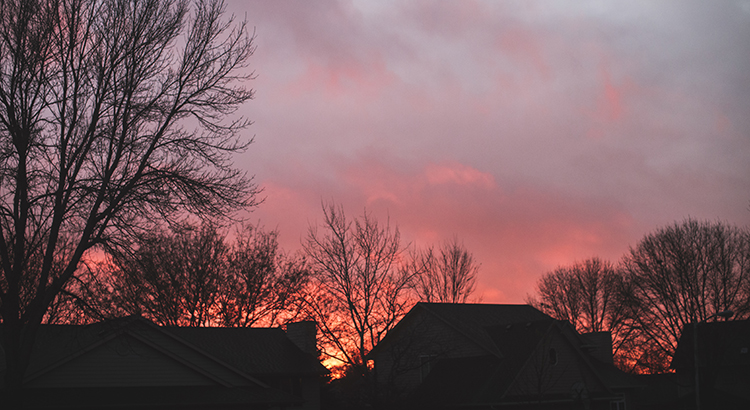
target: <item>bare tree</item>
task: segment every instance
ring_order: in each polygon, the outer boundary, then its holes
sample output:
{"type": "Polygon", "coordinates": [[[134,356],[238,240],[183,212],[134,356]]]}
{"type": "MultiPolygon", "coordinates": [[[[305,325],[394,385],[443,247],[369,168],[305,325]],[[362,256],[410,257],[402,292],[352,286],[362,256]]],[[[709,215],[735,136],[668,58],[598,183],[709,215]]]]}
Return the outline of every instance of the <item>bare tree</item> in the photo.
{"type": "Polygon", "coordinates": [[[560,320],[567,320],[580,332],[596,332],[608,330],[621,319],[622,311],[618,298],[623,286],[622,276],[611,263],[595,257],[566,267],[560,267],[542,277],[537,284],[538,299],[531,299],[534,305],[544,312],[560,320]]]}
{"type": "Polygon", "coordinates": [[[627,319],[631,313],[628,296],[628,286],[621,272],[611,263],[595,257],[566,267],[560,267],[544,275],[537,284],[537,297],[528,297],[528,303],[557,319],[569,321],[580,333],[608,331],[613,335],[613,353],[616,363],[621,367],[625,367],[624,356],[629,345],[632,332],[626,325],[627,319]]]}
{"type": "Polygon", "coordinates": [[[261,323],[267,326],[274,326],[293,319],[301,312],[302,302],[310,275],[310,271],[304,258],[284,255],[279,249],[277,231],[265,231],[258,226],[247,226],[237,234],[235,242],[229,255],[225,284],[219,296],[216,310],[219,324],[228,327],[248,327],[261,323]]]}
{"type": "Polygon", "coordinates": [[[253,96],[241,83],[252,75],[244,70],[254,47],[245,25],[222,20],[223,4],[216,0],[197,1],[193,7],[181,0],[4,0],[0,5],[0,245],[0,295],[6,370],[5,384],[11,392],[19,391],[36,333],[48,307],[76,273],[80,264],[93,250],[118,247],[136,233],[178,213],[221,216],[236,208],[254,204],[255,188],[250,179],[231,166],[230,155],[247,147],[237,133],[249,123],[241,118],[224,121],[238,106],[253,96]]]}
{"type": "Polygon", "coordinates": [[[170,326],[199,326],[216,325],[228,327],[247,327],[261,323],[268,326],[280,325],[298,315],[309,273],[304,259],[285,256],[278,248],[277,233],[250,225],[238,231],[233,243],[229,244],[216,225],[205,223],[200,227],[181,225],[168,232],[158,231],[141,237],[134,249],[110,255],[108,263],[100,263],[70,283],[70,288],[61,293],[61,303],[50,310],[50,321],[71,323],[136,314],[144,316],[158,324],[170,326]]]}
{"type": "Polygon", "coordinates": [[[111,266],[108,261],[89,261],[85,260],[80,263],[78,271],[71,278],[49,306],[43,319],[43,323],[52,324],[84,325],[99,321],[113,318],[125,314],[120,308],[115,296],[111,282],[112,277],[101,273],[110,271],[106,268],[111,266]]]}
{"type": "Polygon", "coordinates": [[[750,317],[750,238],[750,232],[719,222],[702,222],[689,219],[683,222],[659,229],[646,237],[623,258],[622,265],[632,289],[632,297],[637,310],[629,317],[630,325],[646,345],[640,350],[634,366],[641,371],[656,372],[665,370],[675,350],[677,341],[685,325],[705,320],[720,311],[733,310],[735,319],[744,319],[750,317]]]}
{"type": "Polygon", "coordinates": [[[415,251],[411,256],[409,267],[413,272],[415,281],[414,288],[420,301],[428,302],[461,303],[465,302],[475,289],[479,265],[475,261],[473,256],[455,236],[451,241],[444,242],[437,251],[432,246],[423,251],[415,251]]]}
{"type": "Polygon", "coordinates": [[[382,226],[372,216],[365,212],[362,217],[351,221],[346,218],[343,208],[332,204],[323,207],[324,221],[322,234],[315,226],[310,228],[304,247],[314,271],[313,291],[309,295],[307,306],[311,315],[318,320],[321,330],[323,353],[358,371],[365,371],[364,357],[397,322],[406,312],[411,303],[408,299],[409,273],[400,266],[401,251],[399,229],[391,230],[389,225],[382,226]]]}
{"type": "Polygon", "coordinates": [[[224,275],[227,268],[228,249],[215,226],[207,224],[200,228],[187,225],[174,228],[171,233],[162,232],[146,234],[139,240],[136,251],[116,253],[113,257],[112,267],[105,274],[110,276],[111,286],[115,293],[112,307],[116,309],[115,315],[126,314],[140,314],[161,325],[174,326],[203,326],[211,324],[220,293],[226,286],[224,275]]]}

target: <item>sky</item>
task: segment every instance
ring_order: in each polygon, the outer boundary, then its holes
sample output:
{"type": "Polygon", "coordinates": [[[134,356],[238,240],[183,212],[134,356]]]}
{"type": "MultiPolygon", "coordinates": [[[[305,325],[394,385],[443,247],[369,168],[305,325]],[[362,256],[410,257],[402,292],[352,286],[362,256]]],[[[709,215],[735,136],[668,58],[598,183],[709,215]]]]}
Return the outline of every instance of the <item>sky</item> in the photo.
{"type": "Polygon", "coordinates": [[[351,218],[365,211],[399,229],[405,245],[424,247],[457,237],[481,265],[476,296],[486,303],[524,303],[543,273],[594,256],[616,262],[647,233],[687,218],[720,221],[743,227],[750,225],[750,1],[471,1],[373,0],[227,1],[227,10],[254,29],[257,48],[249,63],[256,76],[248,85],[256,91],[255,99],[241,108],[240,113],[254,122],[246,136],[256,138],[248,150],[235,158],[235,165],[253,175],[265,199],[248,217],[269,229],[278,229],[281,247],[290,252],[298,250],[309,228],[322,222],[321,202],[341,204],[351,218]]]}

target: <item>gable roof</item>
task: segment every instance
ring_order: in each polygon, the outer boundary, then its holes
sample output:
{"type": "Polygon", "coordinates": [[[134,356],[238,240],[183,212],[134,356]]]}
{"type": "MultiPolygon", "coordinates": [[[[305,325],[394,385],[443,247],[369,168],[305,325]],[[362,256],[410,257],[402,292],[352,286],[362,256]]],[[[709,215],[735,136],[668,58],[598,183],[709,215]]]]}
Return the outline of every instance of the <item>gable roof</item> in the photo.
{"type": "Polygon", "coordinates": [[[465,324],[473,326],[483,326],[502,325],[546,319],[552,318],[530,305],[504,304],[459,303],[429,303],[419,302],[415,306],[421,306],[436,315],[457,324],[465,324]]]}
{"type": "Polygon", "coordinates": [[[418,302],[407,314],[380,342],[367,356],[371,357],[390,343],[390,339],[397,336],[403,327],[407,327],[412,317],[422,314],[429,314],[442,321],[496,357],[502,357],[502,353],[495,344],[486,330],[486,327],[506,325],[515,323],[553,319],[549,316],[529,305],[491,304],[459,303],[432,303],[418,302]]]}
{"type": "Polygon", "coordinates": [[[556,323],[552,318],[536,321],[493,326],[487,329],[493,341],[505,355],[501,364],[488,384],[494,387],[482,392],[482,401],[498,400],[503,397],[531,358],[532,355],[549,335],[556,323]]]}
{"type": "MultiPolygon", "coordinates": [[[[283,390],[283,380],[308,379],[317,380],[317,375],[329,372],[314,358],[302,351],[279,328],[202,328],[160,327],[141,317],[131,316],[83,326],[71,325],[43,325],[39,327],[24,382],[29,393],[24,396],[24,405],[30,408],[108,408],[115,407],[142,408],[263,408],[272,408],[303,405],[313,398],[303,391],[283,390]]],[[[5,371],[4,355],[0,355],[0,383],[5,371]]],[[[0,342],[3,329],[0,323],[0,342]]]]}
{"type": "Polygon", "coordinates": [[[492,326],[499,326],[522,322],[529,322],[539,320],[552,320],[549,316],[528,305],[471,304],[425,303],[422,307],[437,316],[493,354],[502,356],[502,350],[498,350],[490,335],[486,332],[486,328],[492,326]]]}
{"type": "Polygon", "coordinates": [[[432,403],[446,406],[462,404],[497,403],[501,402],[535,350],[554,327],[556,323],[554,319],[544,319],[539,321],[502,324],[485,327],[487,333],[498,350],[504,353],[502,358],[493,355],[442,359],[438,361],[426,380],[419,386],[411,396],[415,403],[432,403]]]}
{"type": "MultiPolygon", "coordinates": [[[[536,356],[536,352],[545,352],[543,344],[554,339],[556,346],[564,346],[569,358],[577,363],[576,368],[591,376],[589,388],[592,399],[605,400],[616,397],[611,387],[630,389],[638,387],[639,383],[614,367],[604,354],[593,357],[585,350],[598,346],[599,342],[611,340],[609,334],[580,335],[568,322],[556,320],[529,305],[465,304],[418,303],[381,342],[369,355],[373,357],[387,351],[389,343],[395,343],[402,338],[416,337],[414,332],[409,332],[410,327],[419,326],[421,318],[430,317],[458,332],[466,340],[482,347],[479,351],[461,357],[443,357],[436,361],[427,377],[407,398],[409,404],[419,407],[471,406],[478,405],[507,404],[513,401],[530,399],[521,396],[514,386],[522,386],[527,382],[523,378],[536,356]]],[[[556,393],[556,400],[571,401],[570,391],[556,393]]]]}
{"type": "MultiPolygon", "coordinates": [[[[503,353],[502,357],[491,355],[467,357],[445,358],[438,361],[425,380],[409,397],[410,403],[424,407],[481,406],[501,404],[509,401],[539,400],[531,396],[524,398],[511,393],[512,388],[541,345],[553,335],[558,335],[571,349],[577,356],[582,366],[590,371],[601,384],[598,390],[592,392],[592,398],[610,398],[614,397],[605,378],[618,377],[622,376],[623,387],[634,388],[636,383],[613,366],[588,359],[579,348],[576,339],[567,333],[569,324],[549,318],[535,321],[488,326],[484,328],[499,351],[503,353]]],[[[569,400],[571,396],[567,393],[547,399],[569,400]]]]}
{"type": "Polygon", "coordinates": [[[217,358],[227,363],[231,363],[245,372],[254,375],[279,375],[302,374],[314,375],[323,374],[329,372],[316,359],[302,351],[290,340],[286,336],[285,332],[279,328],[212,328],[190,327],[165,327],[164,331],[174,335],[210,353],[217,358]]]}
{"type": "MultiPolygon", "coordinates": [[[[312,375],[324,374],[328,371],[314,358],[303,352],[289,340],[280,328],[220,328],[160,327],[141,317],[131,316],[84,326],[68,325],[42,325],[38,331],[31,359],[26,374],[27,381],[37,378],[119,338],[126,336],[214,381],[222,386],[253,385],[266,388],[266,384],[258,380],[255,376],[312,375]]],[[[0,368],[5,368],[4,357],[0,361],[0,368]]]]}

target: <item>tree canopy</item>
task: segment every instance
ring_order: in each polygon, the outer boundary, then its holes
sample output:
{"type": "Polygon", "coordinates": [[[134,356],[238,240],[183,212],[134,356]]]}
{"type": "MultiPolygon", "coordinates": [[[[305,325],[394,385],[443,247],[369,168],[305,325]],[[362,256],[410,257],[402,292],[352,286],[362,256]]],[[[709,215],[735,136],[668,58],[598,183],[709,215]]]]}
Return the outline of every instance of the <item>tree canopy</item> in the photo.
{"type": "Polygon", "coordinates": [[[143,0],[6,0],[0,6],[0,210],[0,305],[7,369],[6,384],[13,390],[19,387],[36,331],[50,304],[76,274],[81,263],[96,250],[115,249],[161,221],[174,221],[188,214],[219,217],[255,203],[256,187],[248,176],[231,166],[231,155],[244,149],[250,141],[240,134],[249,121],[232,115],[237,107],[254,96],[243,82],[253,77],[246,67],[255,47],[244,23],[225,19],[222,1],[143,0]]]}
{"type": "Polygon", "coordinates": [[[635,308],[627,319],[639,340],[638,344],[643,354],[636,361],[636,366],[648,371],[663,371],[671,358],[683,328],[688,324],[706,320],[719,312],[730,310],[734,313],[733,319],[745,319],[750,317],[750,232],[721,222],[711,222],[689,219],[682,222],[658,229],[645,237],[623,257],[622,268],[632,291],[631,297],[635,308]]]}
{"type": "Polygon", "coordinates": [[[556,318],[570,321],[580,331],[611,331],[614,339],[615,358],[619,366],[625,370],[652,373],[667,371],[681,333],[686,325],[710,319],[718,312],[732,310],[735,319],[750,318],[750,231],[723,223],[688,219],[649,233],[624,256],[617,266],[595,258],[547,273],[538,281],[536,298],[530,298],[530,302],[556,318]]]}

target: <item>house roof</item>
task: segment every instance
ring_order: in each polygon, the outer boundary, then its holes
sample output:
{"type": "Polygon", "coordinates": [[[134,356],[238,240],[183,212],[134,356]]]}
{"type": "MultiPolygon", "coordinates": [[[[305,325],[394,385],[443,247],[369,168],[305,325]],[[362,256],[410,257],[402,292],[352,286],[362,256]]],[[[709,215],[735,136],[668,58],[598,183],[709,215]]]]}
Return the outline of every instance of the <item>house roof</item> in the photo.
{"type": "Polygon", "coordinates": [[[430,303],[418,302],[415,307],[420,306],[439,316],[456,324],[465,324],[468,326],[487,326],[525,322],[552,318],[530,305],[498,304],[460,303],[430,303]]]}
{"type": "MultiPolygon", "coordinates": [[[[710,363],[722,366],[741,366],[750,367],[750,320],[718,321],[698,324],[698,343],[701,364],[710,363]]],[[[692,368],[694,363],[693,340],[693,333],[695,328],[693,324],[688,324],[684,328],[670,366],[675,369],[686,368],[692,368]]]]}
{"type": "Polygon", "coordinates": [[[502,354],[502,350],[498,351],[485,329],[490,326],[499,326],[522,322],[527,322],[539,320],[548,320],[552,318],[529,305],[468,304],[426,303],[422,307],[444,320],[471,339],[487,349],[495,355],[502,354]]]}
{"type": "MultiPolygon", "coordinates": [[[[600,362],[586,354],[580,347],[591,343],[590,338],[581,336],[566,322],[556,320],[528,305],[441,304],[419,303],[408,315],[430,314],[440,319],[472,341],[483,347],[487,354],[468,357],[443,358],[437,361],[424,382],[413,391],[409,399],[412,404],[421,406],[484,405],[506,403],[510,400],[524,400],[511,391],[523,369],[527,366],[533,355],[545,341],[555,337],[567,344],[581,365],[600,381],[590,397],[603,399],[614,397],[608,386],[634,388],[637,383],[610,364],[600,362]]],[[[557,398],[561,400],[572,400],[568,393],[557,398]]],[[[407,327],[410,321],[406,318],[398,325],[407,327]]],[[[394,329],[393,337],[396,337],[398,329],[394,329]]]]}
{"type": "Polygon", "coordinates": [[[487,327],[542,320],[552,320],[552,318],[533,307],[528,305],[453,303],[432,303],[418,302],[397,325],[383,339],[367,356],[372,357],[389,343],[390,336],[400,333],[400,328],[408,326],[409,319],[414,316],[425,313],[432,315],[456,330],[483,348],[489,353],[497,357],[502,357],[502,353],[498,348],[486,330],[487,327]]]}
{"type": "MultiPolygon", "coordinates": [[[[206,373],[207,377],[215,377],[217,382],[226,386],[232,385],[231,379],[246,379],[250,385],[265,386],[256,376],[309,375],[325,374],[327,370],[314,358],[303,352],[289,340],[280,328],[222,328],[160,327],[141,317],[131,316],[84,326],[68,325],[42,325],[38,331],[32,355],[26,374],[27,380],[37,377],[93,350],[125,334],[176,360],[200,371],[206,367],[193,361],[197,358],[204,363],[213,363],[212,368],[225,369],[206,373]]],[[[0,370],[5,368],[4,357],[0,357],[0,370]]]]}
{"type": "Polygon", "coordinates": [[[498,403],[504,400],[508,390],[521,370],[537,347],[557,323],[550,318],[537,321],[495,325],[484,328],[498,350],[504,353],[502,358],[493,355],[444,359],[437,362],[427,378],[413,393],[412,398],[415,402],[436,403],[443,405],[477,403],[498,403]]]}
{"type": "Polygon", "coordinates": [[[287,338],[284,331],[279,328],[218,328],[184,327],[165,327],[164,331],[172,334],[211,354],[226,363],[231,363],[249,374],[258,375],[291,374],[324,374],[328,372],[319,361],[302,351],[287,338]]]}

